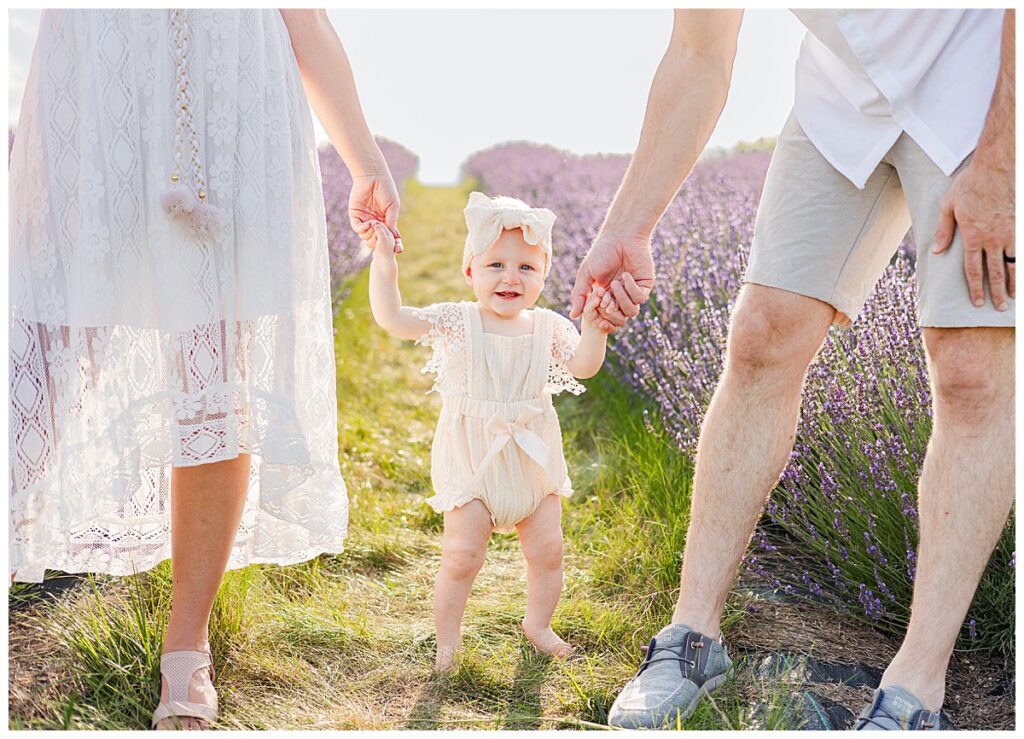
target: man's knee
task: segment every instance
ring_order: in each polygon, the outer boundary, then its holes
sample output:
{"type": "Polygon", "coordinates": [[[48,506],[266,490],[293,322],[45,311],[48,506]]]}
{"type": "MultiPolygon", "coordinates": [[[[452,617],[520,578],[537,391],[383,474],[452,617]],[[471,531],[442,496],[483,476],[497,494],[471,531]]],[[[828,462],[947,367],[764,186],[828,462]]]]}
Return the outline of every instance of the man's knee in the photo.
{"type": "Polygon", "coordinates": [[[1014,394],[1013,357],[1013,330],[1004,328],[960,328],[942,329],[930,328],[925,330],[925,340],[932,377],[932,386],[936,401],[967,420],[976,417],[980,420],[991,417],[992,408],[1011,406],[1014,394]]]}
{"type": "Polygon", "coordinates": [[[834,309],[819,301],[779,290],[747,285],[738,301],[732,317],[728,340],[727,369],[749,379],[784,376],[795,380],[801,378],[817,351],[834,315],[834,309]]]}

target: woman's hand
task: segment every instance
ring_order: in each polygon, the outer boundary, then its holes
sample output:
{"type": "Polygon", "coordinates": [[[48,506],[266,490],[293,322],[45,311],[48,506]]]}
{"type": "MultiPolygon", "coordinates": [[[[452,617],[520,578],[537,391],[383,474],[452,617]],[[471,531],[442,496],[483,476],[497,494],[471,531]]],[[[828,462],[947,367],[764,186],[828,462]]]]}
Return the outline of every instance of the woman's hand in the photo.
{"type": "Polygon", "coordinates": [[[397,227],[397,222],[400,203],[398,192],[390,173],[386,171],[380,174],[354,176],[349,199],[349,213],[351,227],[364,242],[373,239],[374,223],[383,223],[393,237],[393,250],[400,253],[403,249],[400,234],[397,227]]]}

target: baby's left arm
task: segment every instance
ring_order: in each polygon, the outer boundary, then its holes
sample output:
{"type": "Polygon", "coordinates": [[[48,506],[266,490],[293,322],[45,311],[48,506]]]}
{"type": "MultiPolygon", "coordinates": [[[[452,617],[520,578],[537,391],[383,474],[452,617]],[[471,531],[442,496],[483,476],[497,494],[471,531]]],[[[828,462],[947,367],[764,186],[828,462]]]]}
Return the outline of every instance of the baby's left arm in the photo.
{"type": "Polygon", "coordinates": [[[605,357],[608,332],[602,330],[597,327],[600,320],[598,309],[604,291],[596,287],[589,295],[583,311],[581,338],[575,353],[569,360],[566,366],[573,376],[579,379],[586,379],[594,376],[600,370],[605,357]]]}

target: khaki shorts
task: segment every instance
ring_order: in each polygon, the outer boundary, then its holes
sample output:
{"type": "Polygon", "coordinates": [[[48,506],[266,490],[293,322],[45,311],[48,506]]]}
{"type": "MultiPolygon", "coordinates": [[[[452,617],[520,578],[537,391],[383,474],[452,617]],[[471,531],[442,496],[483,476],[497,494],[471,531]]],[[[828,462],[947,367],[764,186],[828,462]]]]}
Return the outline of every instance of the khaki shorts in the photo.
{"type": "Polygon", "coordinates": [[[971,304],[963,263],[963,244],[958,230],[950,249],[939,255],[930,253],[942,198],[956,175],[968,163],[970,157],[948,178],[907,134],[902,134],[871,175],[863,190],[857,188],[819,153],[791,113],[780,135],[769,169],[758,209],[750,257],[744,281],[785,290],[824,301],[854,320],[912,224],[917,247],[918,323],[924,327],[1015,326],[1015,300],[1008,299],[1009,310],[997,312],[986,289],[986,304],[978,309],[971,304]]]}

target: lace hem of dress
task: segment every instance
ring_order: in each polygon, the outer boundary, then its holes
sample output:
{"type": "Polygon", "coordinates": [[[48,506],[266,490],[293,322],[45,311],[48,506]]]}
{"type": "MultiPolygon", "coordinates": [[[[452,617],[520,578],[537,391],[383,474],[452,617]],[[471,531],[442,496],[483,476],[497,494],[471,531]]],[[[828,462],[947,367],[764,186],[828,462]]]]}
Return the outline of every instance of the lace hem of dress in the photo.
{"type": "Polygon", "coordinates": [[[45,569],[122,573],[148,569],[169,555],[171,469],[232,459],[240,454],[252,454],[246,505],[230,559],[234,567],[253,561],[282,561],[313,550],[338,550],[347,530],[348,504],[339,468],[333,378],[320,374],[332,350],[326,337],[294,337],[293,322],[326,318],[325,304],[295,308],[295,317],[270,315],[243,321],[219,321],[180,331],[161,331],[125,326],[80,328],[12,319],[8,346],[10,369],[10,564],[20,580],[40,580],[45,569]]]}
{"type": "MultiPolygon", "coordinates": [[[[84,560],[74,557],[58,558],[42,563],[35,563],[23,566],[17,570],[12,567],[9,574],[18,582],[39,583],[43,581],[46,569],[69,574],[79,574],[96,573],[113,576],[130,576],[148,571],[171,558],[169,541],[166,545],[152,555],[136,561],[126,562],[118,560],[84,560]]],[[[304,551],[292,552],[287,555],[263,555],[238,556],[233,552],[225,570],[237,570],[251,565],[264,564],[287,566],[304,562],[324,554],[330,555],[343,553],[344,536],[334,544],[312,547],[304,551]]]]}
{"type": "MultiPolygon", "coordinates": [[[[143,409],[131,407],[90,439],[89,453],[108,464],[81,465],[73,444],[64,445],[60,458],[51,451],[45,466],[32,469],[32,484],[11,490],[10,571],[18,582],[41,582],[46,569],[72,573],[89,572],[123,576],[149,570],[170,556],[170,482],[172,465],[181,467],[231,460],[242,454],[252,455],[246,504],[227,567],[231,570],[256,563],[293,564],[327,552],[342,552],[347,530],[348,508],[344,482],[337,467],[311,461],[308,443],[296,426],[291,401],[263,394],[241,383],[227,383],[190,396],[192,409],[222,407],[226,398],[255,397],[244,418],[239,415],[214,418],[196,416],[193,428],[183,430],[180,424],[188,419],[179,413],[173,443],[153,432],[140,439],[139,428],[149,428],[143,409]],[[198,442],[217,449],[200,454],[182,454],[180,450],[198,442]]],[[[145,408],[160,408],[160,398],[150,397],[145,408]]]]}
{"type": "MultiPolygon", "coordinates": [[[[31,543],[17,541],[18,529],[12,524],[10,574],[18,582],[42,582],[46,570],[74,573],[99,573],[111,575],[127,575],[145,572],[171,557],[169,494],[165,500],[166,515],[120,520],[116,511],[106,511],[66,533],[53,526],[42,526],[38,519],[32,522],[31,543]]],[[[226,569],[237,569],[253,564],[294,564],[322,554],[343,552],[347,532],[347,504],[335,512],[320,510],[319,524],[314,526],[309,517],[295,514],[277,502],[295,489],[255,489],[251,481],[244,513],[226,569]]],[[[314,472],[310,467],[306,480],[318,486],[330,484],[331,471],[314,472]]],[[[51,493],[39,489],[25,492],[22,497],[30,502],[51,493]]],[[[239,453],[253,453],[253,466],[262,464],[255,453],[243,450],[239,453]]],[[[344,501],[344,482],[337,498],[344,501]]],[[[169,479],[169,470],[155,475],[169,479]]],[[[17,515],[16,503],[12,500],[12,516],[17,515]]]]}

